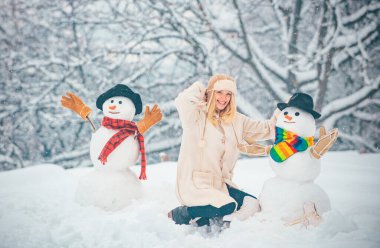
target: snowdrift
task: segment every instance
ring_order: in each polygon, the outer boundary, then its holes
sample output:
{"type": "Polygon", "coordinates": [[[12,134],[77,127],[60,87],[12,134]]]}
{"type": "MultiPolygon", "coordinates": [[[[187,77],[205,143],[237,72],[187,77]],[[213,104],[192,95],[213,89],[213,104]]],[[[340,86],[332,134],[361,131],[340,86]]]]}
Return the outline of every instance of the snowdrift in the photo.
{"type": "MultiPolygon", "coordinates": [[[[175,194],[176,162],[170,162],[152,165],[147,167],[148,181],[142,182],[143,197],[131,200],[131,204],[119,211],[112,212],[93,207],[83,207],[77,204],[74,199],[78,178],[89,172],[90,168],[63,170],[60,166],[49,164],[38,165],[24,169],[0,173],[0,246],[13,248],[22,247],[168,247],[324,247],[380,247],[380,237],[377,232],[380,225],[380,195],[377,191],[380,187],[380,154],[358,154],[354,152],[330,152],[322,159],[322,172],[316,181],[327,193],[331,199],[332,210],[324,215],[324,221],[320,226],[305,228],[300,226],[286,227],[280,223],[258,214],[243,222],[232,222],[230,228],[221,233],[215,232],[207,233],[205,229],[186,226],[177,226],[167,219],[166,212],[178,205],[175,194]]],[[[256,158],[238,160],[234,180],[242,189],[257,196],[260,192],[264,181],[274,175],[268,164],[268,158],[256,158]]],[[[140,169],[136,165],[133,169],[138,174],[140,169]]]]}

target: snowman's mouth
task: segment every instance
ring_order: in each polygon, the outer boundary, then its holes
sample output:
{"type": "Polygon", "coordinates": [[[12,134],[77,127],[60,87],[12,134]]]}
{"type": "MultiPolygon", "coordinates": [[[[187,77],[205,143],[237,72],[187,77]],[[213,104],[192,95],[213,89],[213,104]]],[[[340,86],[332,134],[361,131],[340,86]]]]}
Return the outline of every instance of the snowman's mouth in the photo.
{"type": "Polygon", "coordinates": [[[109,111],[109,113],[114,114],[119,114],[121,112],[115,112],[109,111]]]}
{"type": "Polygon", "coordinates": [[[284,121],[286,123],[294,123],[296,122],[292,122],[284,121]]]}

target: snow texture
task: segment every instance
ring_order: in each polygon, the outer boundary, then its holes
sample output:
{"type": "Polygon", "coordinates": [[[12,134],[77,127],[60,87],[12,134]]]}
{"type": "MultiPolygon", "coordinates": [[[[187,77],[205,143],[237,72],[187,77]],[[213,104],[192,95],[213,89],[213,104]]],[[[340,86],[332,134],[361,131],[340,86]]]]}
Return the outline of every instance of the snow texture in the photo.
{"type": "MultiPolygon", "coordinates": [[[[355,152],[328,152],[322,160],[322,172],[316,181],[329,195],[332,210],[323,215],[324,221],[320,226],[305,228],[301,226],[285,227],[282,223],[260,213],[243,222],[232,222],[231,227],[220,233],[212,230],[208,234],[207,229],[174,225],[166,216],[167,212],[178,205],[175,194],[176,162],[168,162],[152,165],[147,168],[149,181],[140,182],[144,193],[140,199],[132,199],[128,206],[118,211],[107,211],[94,207],[83,207],[75,202],[75,193],[79,179],[92,168],[81,168],[65,170],[55,164],[42,164],[23,169],[0,173],[0,233],[1,247],[166,247],[315,247],[379,247],[380,239],[378,235],[380,198],[378,191],[380,184],[378,177],[380,170],[379,164],[380,154],[359,154],[355,152]]],[[[268,158],[238,160],[234,181],[244,190],[258,196],[265,180],[274,176],[268,162],[268,158]]],[[[141,169],[137,166],[131,167],[136,173],[141,169]]]]}

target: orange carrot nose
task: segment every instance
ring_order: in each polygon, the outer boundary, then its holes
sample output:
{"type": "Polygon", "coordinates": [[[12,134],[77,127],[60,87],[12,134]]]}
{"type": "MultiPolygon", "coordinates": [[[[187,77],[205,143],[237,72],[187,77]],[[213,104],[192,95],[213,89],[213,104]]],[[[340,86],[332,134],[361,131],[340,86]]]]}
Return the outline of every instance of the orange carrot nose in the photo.
{"type": "Polygon", "coordinates": [[[110,110],[113,110],[117,107],[114,105],[110,106],[109,107],[110,110]]]}
{"type": "Polygon", "coordinates": [[[290,121],[292,120],[292,117],[287,115],[285,115],[285,118],[290,121]]]}

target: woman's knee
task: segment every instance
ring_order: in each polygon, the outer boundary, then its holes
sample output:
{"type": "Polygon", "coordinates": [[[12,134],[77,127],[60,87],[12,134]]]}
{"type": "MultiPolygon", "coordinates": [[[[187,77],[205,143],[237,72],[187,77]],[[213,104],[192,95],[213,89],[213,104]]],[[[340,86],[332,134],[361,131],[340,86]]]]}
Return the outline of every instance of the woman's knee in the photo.
{"type": "Polygon", "coordinates": [[[234,212],[237,206],[235,202],[230,202],[232,203],[229,203],[225,205],[220,208],[220,215],[222,216],[230,214],[234,212]]]}

